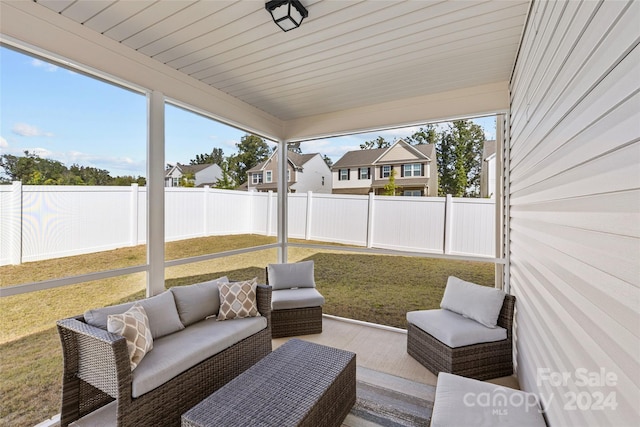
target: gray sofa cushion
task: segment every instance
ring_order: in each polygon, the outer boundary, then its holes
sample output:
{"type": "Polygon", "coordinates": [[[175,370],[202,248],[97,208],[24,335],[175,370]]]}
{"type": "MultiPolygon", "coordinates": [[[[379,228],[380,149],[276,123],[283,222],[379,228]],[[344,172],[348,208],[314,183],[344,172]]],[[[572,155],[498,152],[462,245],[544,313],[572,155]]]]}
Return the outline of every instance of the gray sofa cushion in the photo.
{"type": "Polygon", "coordinates": [[[267,268],[268,272],[268,281],[274,290],[296,288],[315,288],[314,271],[314,261],[304,261],[304,262],[281,264],[268,264],[267,268]]]}
{"type": "Polygon", "coordinates": [[[165,336],[155,341],[153,350],[149,352],[132,373],[132,397],[138,397],[158,387],[179,374],[236,343],[266,328],[267,320],[263,317],[253,317],[220,322],[213,318],[201,321],[191,325],[180,332],[165,336]]]}
{"type": "MultiPolygon", "coordinates": [[[[177,311],[173,295],[170,291],[166,291],[158,295],[137,301],[144,309],[149,319],[149,325],[154,340],[185,328],[181,322],[177,311]]],[[[106,330],[108,315],[115,314],[120,314],[126,312],[136,302],[131,302],[115,306],[105,307],[97,309],[89,310],[84,314],[85,321],[89,324],[106,330]]]]}
{"type": "Polygon", "coordinates": [[[436,392],[431,422],[431,427],[448,427],[467,426],[490,427],[499,426],[510,427],[546,427],[537,396],[533,394],[451,374],[441,372],[438,376],[436,392]]]}
{"type": "Polygon", "coordinates": [[[220,307],[220,297],[218,283],[229,283],[228,277],[224,276],[214,280],[186,286],[176,286],[169,289],[173,294],[180,319],[183,325],[187,326],[213,315],[217,315],[220,307]]]}
{"type": "Polygon", "coordinates": [[[311,288],[302,288],[298,289],[285,289],[274,291],[272,293],[272,310],[292,309],[299,308],[322,306],[325,301],[324,297],[315,289],[311,288]]]}
{"type": "Polygon", "coordinates": [[[408,322],[416,326],[448,346],[452,348],[481,343],[500,341],[507,338],[507,330],[501,327],[488,328],[472,319],[466,318],[449,310],[437,309],[435,310],[425,310],[408,312],[406,316],[408,322]]]}
{"type": "Polygon", "coordinates": [[[107,330],[108,315],[121,314],[125,312],[133,306],[136,302],[129,302],[127,303],[94,309],[87,310],[84,314],[84,318],[86,323],[92,326],[107,330]]]}
{"type": "Polygon", "coordinates": [[[469,282],[464,281],[451,275],[448,280],[440,306],[443,309],[447,309],[472,319],[490,328],[495,328],[504,300],[506,293],[499,289],[479,285],[469,282]]]}

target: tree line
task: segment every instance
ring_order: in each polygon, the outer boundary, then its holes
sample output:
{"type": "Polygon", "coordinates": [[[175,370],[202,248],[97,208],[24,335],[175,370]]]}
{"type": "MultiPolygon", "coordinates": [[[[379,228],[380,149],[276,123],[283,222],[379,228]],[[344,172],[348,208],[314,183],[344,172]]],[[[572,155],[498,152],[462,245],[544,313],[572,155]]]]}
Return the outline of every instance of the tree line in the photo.
{"type": "Polygon", "coordinates": [[[76,164],[68,167],[59,161],[40,157],[35,153],[25,151],[23,156],[16,156],[8,154],[0,155],[0,167],[4,172],[4,176],[0,176],[0,183],[9,183],[13,181],[19,181],[27,185],[71,185],[130,186],[133,182],[143,186],[147,183],[145,177],[123,176],[112,177],[107,170],[90,167],[80,166],[76,164]]]}
{"type": "MultiPolygon", "coordinates": [[[[433,125],[424,126],[410,136],[402,139],[412,145],[431,144],[435,146],[439,183],[439,195],[451,194],[456,197],[479,197],[483,145],[486,139],[482,128],[469,120],[459,120],[448,123],[442,130],[433,125]]],[[[33,153],[25,152],[25,156],[0,155],[0,167],[4,170],[5,178],[0,177],[0,182],[20,181],[25,184],[42,185],[129,185],[134,182],[144,186],[146,182],[144,177],[123,176],[111,177],[108,171],[91,167],[79,166],[75,164],[68,168],[59,161],[41,158],[33,153]]],[[[236,145],[237,153],[225,157],[222,148],[215,148],[209,153],[198,154],[188,163],[192,165],[207,164],[217,164],[222,169],[222,177],[215,186],[219,188],[234,189],[247,182],[247,171],[265,160],[271,155],[272,150],[263,138],[246,133],[236,145]]],[[[381,149],[390,147],[395,141],[389,141],[380,136],[360,145],[361,149],[381,149]]],[[[302,153],[299,142],[289,144],[288,149],[298,153],[302,153]]],[[[396,192],[396,181],[393,177],[388,189],[391,195],[396,192]]],[[[323,156],[328,166],[332,166],[331,158],[323,156]]]]}

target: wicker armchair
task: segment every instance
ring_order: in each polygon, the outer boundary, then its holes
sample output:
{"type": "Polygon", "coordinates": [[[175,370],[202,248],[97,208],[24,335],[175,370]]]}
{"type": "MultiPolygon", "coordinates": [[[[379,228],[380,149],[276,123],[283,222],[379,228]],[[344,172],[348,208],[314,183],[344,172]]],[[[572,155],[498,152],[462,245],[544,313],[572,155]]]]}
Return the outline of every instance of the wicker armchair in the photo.
{"type": "Polygon", "coordinates": [[[506,329],[507,336],[505,340],[475,344],[452,348],[435,338],[412,323],[408,323],[407,353],[436,375],[440,372],[456,374],[461,376],[483,380],[512,375],[513,371],[512,340],[512,327],[515,303],[515,297],[511,295],[506,295],[498,318],[497,325],[506,329]]]}
{"type": "MultiPolygon", "coordinates": [[[[266,274],[266,283],[273,285],[271,320],[272,337],[277,338],[322,333],[322,306],[324,299],[320,293],[315,290],[315,282],[313,289],[309,288],[291,289],[278,289],[277,283],[269,283],[269,269],[274,267],[273,264],[265,268],[266,274]],[[295,293],[306,293],[302,298],[297,297],[295,293]],[[311,297],[307,296],[311,293],[311,297]]],[[[308,261],[304,263],[311,263],[311,274],[313,274],[313,261],[308,261]]],[[[278,280],[283,278],[283,273],[279,271],[278,280]]],[[[286,264],[290,266],[293,264],[286,264]]]]}

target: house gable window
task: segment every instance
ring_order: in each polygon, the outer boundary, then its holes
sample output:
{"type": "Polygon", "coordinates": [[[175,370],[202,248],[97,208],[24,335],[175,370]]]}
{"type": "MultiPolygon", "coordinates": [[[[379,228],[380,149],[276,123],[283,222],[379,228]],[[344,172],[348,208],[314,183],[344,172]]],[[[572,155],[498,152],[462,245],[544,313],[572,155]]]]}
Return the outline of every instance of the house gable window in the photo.
{"type": "Polygon", "coordinates": [[[390,165],[385,165],[381,166],[381,178],[389,178],[391,174],[392,168],[392,166],[390,165]]]}
{"type": "Polygon", "coordinates": [[[422,164],[416,163],[414,164],[404,164],[403,167],[402,172],[403,172],[402,176],[405,177],[411,177],[422,176],[422,164]]]}
{"type": "Polygon", "coordinates": [[[265,182],[267,183],[271,183],[272,181],[272,171],[265,171],[265,182]]]}
{"type": "Polygon", "coordinates": [[[359,179],[363,180],[364,179],[369,179],[370,177],[370,168],[366,167],[364,168],[359,168],[359,179]]]}
{"type": "Polygon", "coordinates": [[[349,180],[350,178],[349,169],[339,169],[338,178],[338,180],[342,181],[343,180],[349,180]]]}
{"type": "Polygon", "coordinates": [[[180,183],[180,178],[178,177],[173,177],[172,180],[172,187],[178,187],[180,183]]]}
{"type": "Polygon", "coordinates": [[[252,184],[261,184],[263,181],[263,174],[261,173],[253,173],[252,176],[252,184]]]}

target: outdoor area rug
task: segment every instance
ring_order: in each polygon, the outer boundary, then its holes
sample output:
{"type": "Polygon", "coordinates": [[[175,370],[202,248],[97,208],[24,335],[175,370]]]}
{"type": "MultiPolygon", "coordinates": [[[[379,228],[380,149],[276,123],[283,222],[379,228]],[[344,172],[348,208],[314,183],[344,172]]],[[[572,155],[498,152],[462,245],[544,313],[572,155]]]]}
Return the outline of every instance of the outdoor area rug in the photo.
{"type": "Polygon", "coordinates": [[[364,368],[358,366],[356,375],[357,396],[355,405],[343,423],[343,427],[367,427],[380,426],[389,427],[412,426],[428,426],[431,418],[435,393],[435,386],[427,385],[384,373],[364,368]]]}

